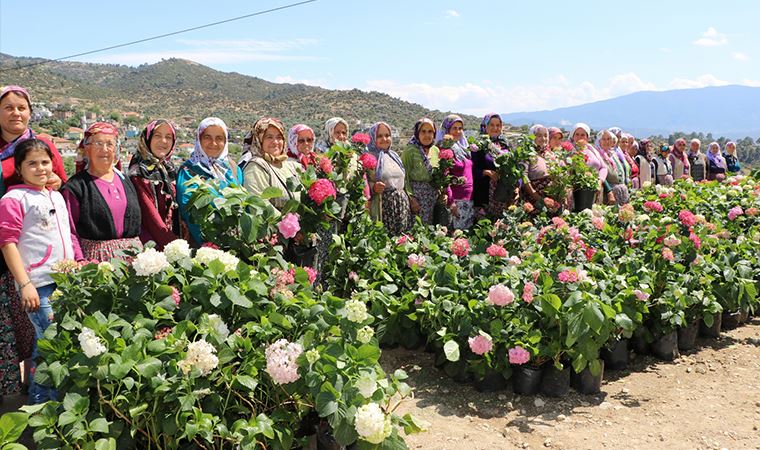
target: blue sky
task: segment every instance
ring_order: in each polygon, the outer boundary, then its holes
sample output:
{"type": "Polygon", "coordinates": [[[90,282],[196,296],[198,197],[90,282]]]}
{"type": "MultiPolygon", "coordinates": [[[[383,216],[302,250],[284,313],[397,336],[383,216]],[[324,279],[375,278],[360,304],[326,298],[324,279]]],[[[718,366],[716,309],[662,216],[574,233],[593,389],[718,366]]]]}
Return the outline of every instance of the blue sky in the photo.
{"type": "MultiPolygon", "coordinates": [[[[760,85],[760,2],[724,0],[720,2],[668,0],[648,1],[509,1],[477,2],[418,0],[353,1],[319,0],[310,4],[145,43],[78,58],[82,61],[138,65],[172,57],[189,59],[223,71],[234,71],[278,82],[298,82],[330,88],[376,90],[433,108],[481,115],[489,111],[510,112],[549,109],[600,100],[642,90],[659,90],[729,84],[760,85]]],[[[111,2],[40,0],[32,2],[0,0],[0,52],[13,55],[55,58],[286,5],[290,0],[226,1],[125,1],[111,2]]],[[[0,85],[14,81],[2,79],[0,85]]]]}

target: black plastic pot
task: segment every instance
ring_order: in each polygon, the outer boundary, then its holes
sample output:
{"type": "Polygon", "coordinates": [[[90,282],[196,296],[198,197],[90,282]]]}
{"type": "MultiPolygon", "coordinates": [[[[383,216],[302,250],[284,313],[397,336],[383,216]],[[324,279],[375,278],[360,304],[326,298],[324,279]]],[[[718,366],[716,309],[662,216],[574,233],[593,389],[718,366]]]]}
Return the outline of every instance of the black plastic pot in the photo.
{"type": "Polygon", "coordinates": [[[443,367],[445,373],[450,377],[457,383],[468,383],[471,379],[471,375],[468,371],[467,363],[461,359],[455,362],[449,361],[446,362],[443,367]]]}
{"type": "Polygon", "coordinates": [[[548,396],[555,397],[565,397],[569,391],[570,385],[570,368],[565,366],[562,370],[558,370],[552,365],[548,365],[544,370],[541,382],[541,393],[548,396]]]}
{"type": "Polygon", "coordinates": [[[450,212],[446,204],[438,202],[434,205],[433,216],[433,225],[440,225],[448,227],[450,225],[451,217],[450,212]]]}
{"type": "Polygon", "coordinates": [[[741,324],[742,324],[746,323],[749,319],[750,314],[750,310],[749,307],[742,307],[744,308],[740,308],[739,313],[740,311],[740,317],[739,319],[741,324]]]}
{"type": "Polygon", "coordinates": [[[584,189],[585,190],[577,190],[573,192],[574,202],[574,212],[580,212],[586,209],[591,209],[594,203],[597,191],[584,189]]]}
{"type": "Polygon", "coordinates": [[[672,332],[662,335],[651,344],[650,348],[653,355],[662,360],[671,361],[679,356],[678,345],[678,334],[676,330],[673,330],[672,332]]]}
{"type": "Polygon", "coordinates": [[[504,390],[507,385],[507,381],[501,373],[496,371],[491,371],[486,373],[484,377],[480,380],[474,380],[473,385],[476,390],[480,392],[494,392],[504,390]]]}
{"type": "Polygon", "coordinates": [[[291,245],[288,250],[288,255],[287,259],[295,265],[303,267],[316,267],[317,254],[318,252],[316,246],[291,245]]]}
{"type": "Polygon", "coordinates": [[[647,341],[647,336],[643,333],[635,333],[630,341],[631,346],[637,355],[645,355],[649,353],[649,344],[647,341]]]}
{"type": "Polygon", "coordinates": [[[741,313],[737,310],[738,311],[726,312],[722,313],[722,324],[721,326],[723,330],[729,330],[737,328],[740,324],[740,319],[741,313]]]}
{"type": "Polygon", "coordinates": [[[443,368],[444,366],[447,362],[448,361],[444,352],[442,348],[438,348],[434,351],[435,355],[434,362],[434,366],[438,368],[443,368]]]}
{"type": "Polygon", "coordinates": [[[601,369],[598,375],[593,375],[588,367],[579,373],[572,373],[572,385],[579,393],[587,395],[599,393],[601,390],[601,380],[602,382],[605,366],[605,361],[601,359],[601,369]]]}
{"type": "Polygon", "coordinates": [[[677,334],[678,332],[678,346],[679,350],[689,350],[694,348],[697,336],[699,332],[700,325],[700,321],[697,319],[695,319],[685,327],[678,328],[677,334]]]}
{"type": "Polygon", "coordinates": [[[500,203],[506,203],[514,198],[514,187],[500,180],[496,184],[493,194],[493,200],[500,203]]]}
{"type": "Polygon", "coordinates": [[[612,347],[608,348],[603,348],[600,353],[601,358],[604,362],[605,366],[608,370],[622,370],[626,368],[628,364],[628,360],[629,356],[628,351],[628,339],[621,339],[616,341],[612,347]]]}
{"type": "Polygon", "coordinates": [[[513,374],[512,378],[513,382],[513,392],[517,394],[528,395],[533,395],[539,392],[543,372],[540,367],[526,366],[521,365],[519,366],[513,366],[513,374]]]}
{"type": "Polygon", "coordinates": [[[715,338],[719,337],[722,327],[722,316],[719,312],[713,315],[713,322],[712,326],[707,326],[704,321],[700,321],[700,335],[702,336],[715,338]]]}

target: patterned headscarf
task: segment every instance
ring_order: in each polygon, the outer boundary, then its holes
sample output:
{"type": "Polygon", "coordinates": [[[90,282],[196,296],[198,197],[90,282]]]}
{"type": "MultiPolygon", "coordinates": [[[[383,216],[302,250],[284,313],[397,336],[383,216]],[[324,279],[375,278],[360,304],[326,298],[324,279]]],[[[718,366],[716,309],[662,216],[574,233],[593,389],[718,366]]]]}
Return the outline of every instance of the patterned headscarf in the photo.
{"type": "MultiPolygon", "coordinates": [[[[446,116],[442,122],[441,127],[437,130],[436,137],[436,142],[439,142],[443,140],[443,135],[450,134],[450,130],[453,124],[457,122],[461,122],[464,127],[464,122],[462,118],[455,114],[451,114],[446,116]]],[[[467,141],[463,133],[457,143],[464,149],[468,148],[467,141]]]]}
{"type": "Polygon", "coordinates": [[[480,133],[483,134],[487,134],[487,127],[492,118],[497,118],[503,122],[499,114],[495,113],[489,113],[484,116],[480,126],[480,133]]]}
{"type": "Polygon", "coordinates": [[[175,195],[171,185],[176,176],[176,169],[171,162],[171,158],[176,142],[176,133],[174,125],[166,119],[157,119],[147,124],[140,134],[138,141],[138,151],[131,159],[129,167],[129,175],[152,181],[156,187],[160,185],[160,191],[169,197],[174,203],[175,195]],[[168,153],[161,159],[157,158],[150,149],[150,142],[156,129],[163,125],[167,125],[171,131],[172,137],[172,146],[168,153]]]}
{"type": "Polygon", "coordinates": [[[275,127],[279,131],[284,141],[286,138],[286,133],[284,125],[279,119],[268,117],[264,117],[255,122],[251,131],[252,140],[250,150],[252,156],[262,158],[269,162],[278,161],[283,161],[288,158],[286,153],[284,150],[279,156],[272,156],[263,152],[263,140],[267,129],[271,126],[275,127]]]}
{"type": "Polygon", "coordinates": [[[540,129],[547,129],[548,132],[548,128],[541,124],[533,124],[529,129],[529,134],[535,135],[540,129]]]}
{"type": "Polygon", "coordinates": [[[557,127],[549,127],[548,130],[549,135],[550,139],[553,135],[559,134],[561,138],[562,136],[563,138],[563,133],[561,129],[557,127]]]}
{"type": "MultiPolygon", "coordinates": [[[[14,155],[16,146],[23,141],[34,138],[35,134],[31,128],[27,128],[22,134],[11,142],[6,143],[0,150],[0,160],[6,159],[14,155]]],[[[20,95],[25,98],[31,112],[31,102],[30,97],[26,89],[20,86],[14,85],[10,85],[3,88],[0,92],[0,101],[11,92],[20,95]]]]}
{"type": "MultiPolygon", "coordinates": [[[[287,155],[292,158],[299,160],[300,154],[297,147],[298,143],[298,133],[303,131],[307,131],[311,133],[313,139],[315,136],[313,129],[304,124],[296,124],[288,130],[287,143],[287,155]]],[[[314,149],[312,146],[312,152],[314,149]]]]}
{"type": "Polygon", "coordinates": [[[393,129],[385,122],[377,122],[369,129],[368,133],[370,137],[370,141],[367,147],[367,152],[373,154],[377,160],[377,165],[375,169],[375,178],[379,181],[382,177],[384,159],[381,154],[382,152],[386,152],[390,158],[394,160],[399,166],[403,173],[406,173],[400,157],[392,148],[392,146],[385,150],[378,148],[376,144],[377,131],[380,126],[386,126],[390,133],[393,129]]]}
{"type": "Polygon", "coordinates": [[[76,166],[81,170],[86,170],[90,166],[84,151],[85,144],[88,143],[91,137],[97,134],[111,135],[116,137],[116,148],[115,150],[116,166],[120,168],[120,143],[118,139],[119,130],[115,125],[105,122],[95,122],[88,127],[84,134],[83,139],[79,142],[77,150],[76,166]]]}
{"type": "Polygon", "coordinates": [[[190,162],[202,168],[210,175],[215,178],[223,178],[225,174],[230,168],[227,159],[229,153],[228,144],[229,138],[227,126],[222,119],[214,117],[207,117],[199,125],[196,134],[194,149],[189,158],[190,162]],[[218,157],[212,158],[206,154],[201,145],[201,139],[204,132],[209,126],[218,126],[222,128],[224,132],[226,140],[223,150],[218,157]]]}
{"type": "MultiPolygon", "coordinates": [[[[427,124],[431,125],[433,129],[435,135],[437,132],[437,128],[435,124],[431,119],[427,118],[422,118],[417,120],[413,128],[413,135],[408,143],[423,149],[423,146],[419,140],[419,133],[423,124],[427,124]]],[[[431,146],[435,144],[435,140],[431,145],[431,146]]]]}
{"type": "Polygon", "coordinates": [[[335,129],[338,124],[342,124],[346,127],[347,135],[348,136],[349,127],[347,121],[342,118],[338,117],[334,117],[327,120],[323,129],[321,137],[321,143],[324,147],[321,151],[325,151],[335,144],[335,142],[332,135],[335,129]]]}

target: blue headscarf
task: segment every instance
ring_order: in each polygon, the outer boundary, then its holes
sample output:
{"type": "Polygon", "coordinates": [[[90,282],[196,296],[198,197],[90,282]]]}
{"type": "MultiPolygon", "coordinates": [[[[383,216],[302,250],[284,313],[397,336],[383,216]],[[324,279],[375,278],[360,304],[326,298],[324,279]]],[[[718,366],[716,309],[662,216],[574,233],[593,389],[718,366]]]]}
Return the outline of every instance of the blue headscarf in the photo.
{"type": "Polygon", "coordinates": [[[381,180],[382,178],[383,163],[384,159],[381,154],[383,152],[387,153],[389,157],[396,162],[405,175],[405,170],[403,164],[399,155],[390,147],[386,151],[377,147],[376,142],[377,131],[380,126],[386,126],[390,133],[392,127],[383,121],[373,124],[369,130],[370,141],[367,147],[367,152],[372,154],[377,160],[377,165],[375,171],[375,176],[377,180],[381,180]]]}

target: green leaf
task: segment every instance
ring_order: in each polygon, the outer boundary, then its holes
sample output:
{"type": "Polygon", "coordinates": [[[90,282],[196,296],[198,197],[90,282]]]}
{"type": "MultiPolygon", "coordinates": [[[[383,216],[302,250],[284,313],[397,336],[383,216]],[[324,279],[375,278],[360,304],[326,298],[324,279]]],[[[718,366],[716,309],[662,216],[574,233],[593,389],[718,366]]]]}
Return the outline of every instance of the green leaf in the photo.
{"type": "Polygon", "coordinates": [[[336,400],[336,396],[332,392],[324,390],[317,395],[316,399],[317,411],[320,417],[326,417],[334,413],[338,410],[338,404],[336,400]]]}
{"type": "Polygon", "coordinates": [[[97,418],[90,422],[89,427],[90,431],[94,432],[105,433],[109,433],[109,427],[110,423],[104,418],[97,418]]]}
{"type": "Polygon", "coordinates": [[[454,362],[458,361],[460,357],[460,350],[459,346],[457,342],[453,340],[448,340],[444,345],[444,353],[447,359],[448,360],[454,362]]]}
{"type": "Polygon", "coordinates": [[[95,450],[116,450],[116,440],[113,438],[102,438],[95,442],[95,450]]]}
{"type": "Polygon", "coordinates": [[[150,378],[154,376],[158,373],[162,366],[162,362],[158,359],[153,357],[147,357],[147,358],[139,362],[135,367],[140,376],[144,378],[150,378]]]}
{"type": "MultiPolygon", "coordinates": [[[[17,441],[27,426],[29,415],[23,412],[11,412],[3,414],[0,418],[0,444],[17,441]]],[[[3,446],[4,450],[8,446],[3,446]]]]}
{"type": "Polygon", "coordinates": [[[68,410],[61,413],[58,419],[58,426],[65,426],[76,422],[81,419],[73,412],[68,410]]]}
{"type": "Polygon", "coordinates": [[[224,290],[225,294],[230,301],[235,305],[245,308],[249,308],[253,306],[253,304],[247,297],[243,295],[237,287],[233,285],[227,285],[224,290]]]}
{"type": "Polygon", "coordinates": [[[407,435],[416,433],[426,431],[429,425],[429,424],[425,422],[418,419],[410,413],[408,413],[403,416],[402,420],[404,431],[407,435]]]}
{"type": "Polygon", "coordinates": [[[584,320],[593,331],[598,334],[600,332],[605,320],[604,316],[596,303],[589,302],[584,309],[583,316],[584,320]]]}
{"type": "Polygon", "coordinates": [[[246,375],[237,376],[235,380],[241,385],[251,391],[254,391],[258,385],[257,380],[250,376],[246,375]]]}
{"type": "Polygon", "coordinates": [[[282,190],[278,188],[270,186],[263,190],[261,194],[259,194],[259,197],[264,200],[270,200],[268,199],[278,198],[283,196],[282,190]]]}
{"type": "Polygon", "coordinates": [[[368,344],[364,344],[358,348],[356,358],[357,360],[366,364],[370,364],[375,363],[379,360],[381,352],[378,346],[368,344]]]}

